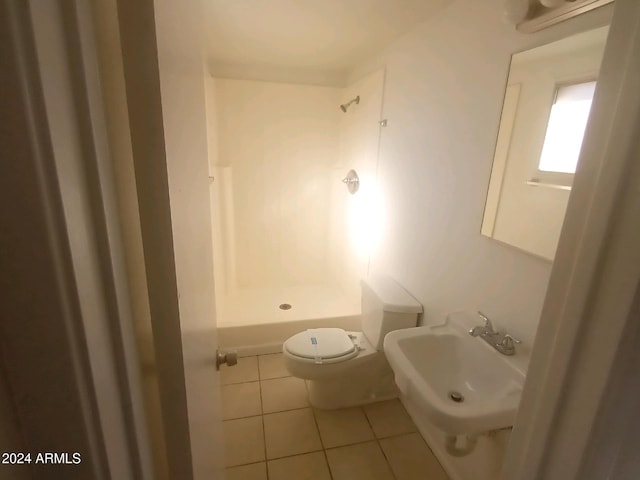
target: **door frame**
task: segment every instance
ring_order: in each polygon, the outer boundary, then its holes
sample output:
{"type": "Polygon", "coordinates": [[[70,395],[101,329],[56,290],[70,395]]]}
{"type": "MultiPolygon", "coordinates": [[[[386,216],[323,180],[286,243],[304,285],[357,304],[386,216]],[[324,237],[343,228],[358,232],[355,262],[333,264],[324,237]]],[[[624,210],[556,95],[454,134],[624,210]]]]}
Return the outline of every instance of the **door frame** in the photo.
{"type": "Polygon", "coordinates": [[[216,367],[217,334],[215,312],[208,145],[206,122],[205,71],[203,51],[205,3],[200,0],[181,1],[178,9],[174,0],[117,0],[117,5],[126,95],[132,148],[156,365],[169,475],[171,479],[195,479],[224,478],[224,468],[219,377],[216,367]]]}
{"type": "MultiPolygon", "coordinates": [[[[74,444],[84,451],[74,475],[89,475],[93,478],[152,479],[153,475],[140,384],[139,365],[135,344],[111,167],[95,51],[91,15],[86,2],[46,0],[1,0],[4,30],[3,58],[13,63],[1,73],[8,87],[3,93],[14,97],[2,121],[17,127],[12,138],[4,136],[6,165],[21,164],[8,170],[15,175],[5,179],[19,187],[2,188],[2,194],[13,195],[29,206],[22,221],[9,214],[11,234],[6,236],[9,256],[31,275],[28,285],[21,277],[8,280],[16,285],[2,304],[12,316],[2,333],[2,350],[5,372],[26,446],[35,458],[36,452],[74,453],[68,450],[74,444]],[[29,250],[36,241],[46,256],[39,261],[29,250]],[[42,316],[38,304],[47,305],[47,311],[42,316]],[[22,328],[12,329],[11,323],[22,322],[22,328]],[[40,332],[29,339],[29,330],[40,332]],[[22,238],[21,244],[10,238],[22,238]]],[[[45,478],[61,475],[54,467],[33,465],[33,472],[45,478]]],[[[16,207],[8,201],[2,201],[5,212],[16,207]]],[[[74,478],[73,467],[66,467],[69,478],[74,478]]]]}
{"type": "MultiPolygon", "coordinates": [[[[70,305],[57,318],[52,311],[48,316],[49,324],[59,320],[66,343],[47,342],[47,348],[62,356],[71,354],[68,379],[77,391],[82,411],[56,411],[55,422],[37,422],[19,404],[21,399],[48,382],[26,370],[21,376],[8,375],[12,397],[28,447],[65,452],[64,435],[53,445],[33,444],[47,423],[76,425],[87,434],[81,440],[85,452],[83,463],[92,478],[149,479],[155,478],[141,385],[141,365],[137,352],[114,183],[113,170],[96,48],[96,33],[91,3],[78,0],[0,0],[11,40],[2,46],[16,65],[6,69],[8,82],[19,90],[22,110],[14,109],[16,123],[26,117],[29,122],[15,141],[29,146],[27,160],[39,174],[39,191],[20,190],[20,195],[41,199],[49,235],[41,241],[49,247],[58,277],[57,293],[70,305]],[[83,308],[82,299],[89,292],[101,299],[91,312],[83,308]],[[63,125],[65,146],[56,152],[57,126],[63,125]],[[87,250],[79,252],[73,238],[85,236],[87,250]],[[76,204],[85,216],[72,215],[67,207],[76,204]],[[82,284],[81,277],[91,277],[96,283],[82,284]],[[68,103],[61,106],[57,93],[68,103]]],[[[169,478],[191,479],[223,478],[220,419],[207,417],[205,404],[219,402],[215,356],[215,322],[207,313],[213,313],[213,289],[202,288],[197,294],[211,299],[204,309],[192,308],[193,292],[178,292],[181,266],[183,279],[194,273],[184,271],[185,245],[175,248],[172,221],[180,223],[187,201],[175,213],[177,197],[170,198],[171,191],[167,147],[176,147],[165,142],[167,116],[163,109],[164,95],[181,97],[174,80],[182,78],[180,52],[170,38],[156,36],[159,14],[181,39],[185,36],[170,14],[175,4],[170,0],[119,1],[118,14],[128,95],[118,100],[128,103],[150,307],[152,315],[153,337],[169,478]],[[159,51],[177,64],[161,73],[159,51]],[[169,85],[161,93],[161,79],[169,85]]],[[[208,167],[206,151],[205,105],[203,101],[200,163],[204,167],[205,205],[209,206],[208,167]]],[[[202,2],[188,1],[190,18],[202,20],[202,2]]],[[[3,330],[3,343],[21,345],[18,331],[3,330]]],[[[213,279],[212,263],[203,258],[197,270],[213,279]]],[[[181,139],[173,123],[167,132],[181,139]]],[[[34,289],[52,290],[35,281],[34,289]]],[[[210,238],[201,238],[201,243],[211,245],[210,238]]],[[[201,86],[204,99],[204,77],[201,86]]]]}

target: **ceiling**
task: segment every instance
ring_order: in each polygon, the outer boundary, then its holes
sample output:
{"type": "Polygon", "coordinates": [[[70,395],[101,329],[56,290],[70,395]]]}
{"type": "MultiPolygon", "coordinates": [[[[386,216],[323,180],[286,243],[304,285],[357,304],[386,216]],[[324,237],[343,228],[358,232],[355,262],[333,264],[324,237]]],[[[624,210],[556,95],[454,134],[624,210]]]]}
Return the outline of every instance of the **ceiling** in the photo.
{"type": "Polygon", "coordinates": [[[422,22],[451,0],[208,0],[208,27],[207,52],[210,65],[235,65],[308,69],[320,71],[345,71],[360,62],[369,58],[414,26],[422,22]]]}

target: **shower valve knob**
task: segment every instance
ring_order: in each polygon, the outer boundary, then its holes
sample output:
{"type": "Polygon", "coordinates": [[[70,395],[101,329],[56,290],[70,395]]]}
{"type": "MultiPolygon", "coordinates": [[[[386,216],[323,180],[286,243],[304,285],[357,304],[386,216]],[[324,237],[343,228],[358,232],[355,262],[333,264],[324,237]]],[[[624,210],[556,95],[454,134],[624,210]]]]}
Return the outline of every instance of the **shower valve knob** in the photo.
{"type": "Polygon", "coordinates": [[[359,186],[359,179],[357,174],[354,170],[350,170],[347,174],[345,178],[342,179],[342,181],[347,187],[348,191],[352,194],[357,193],[359,186]]]}

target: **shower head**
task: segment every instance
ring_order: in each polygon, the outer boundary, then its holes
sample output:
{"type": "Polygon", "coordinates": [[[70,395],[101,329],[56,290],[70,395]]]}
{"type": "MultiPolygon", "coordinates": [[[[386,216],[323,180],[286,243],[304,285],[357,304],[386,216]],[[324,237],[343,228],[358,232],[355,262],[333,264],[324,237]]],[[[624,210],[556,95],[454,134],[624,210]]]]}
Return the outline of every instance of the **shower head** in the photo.
{"type": "Polygon", "coordinates": [[[352,103],[359,104],[360,98],[358,95],[357,97],[344,104],[340,105],[340,109],[345,113],[346,113],[348,108],[352,103]]]}

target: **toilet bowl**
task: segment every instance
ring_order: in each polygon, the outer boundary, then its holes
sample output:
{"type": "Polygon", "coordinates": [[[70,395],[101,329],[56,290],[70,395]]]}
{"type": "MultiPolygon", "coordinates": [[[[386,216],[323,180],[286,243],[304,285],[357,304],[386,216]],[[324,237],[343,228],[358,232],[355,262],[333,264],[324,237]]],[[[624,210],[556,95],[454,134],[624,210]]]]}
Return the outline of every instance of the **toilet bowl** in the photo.
{"type": "Polygon", "coordinates": [[[362,332],[348,332],[339,328],[326,328],[310,329],[297,333],[283,343],[284,364],[291,375],[306,380],[311,404],[317,408],[334,409],[369,403],[395,397],[398,393],[393,377],[393,373],[383,352],[383,338],[389,331],[417,326],[418,314],[422,312],[422,305],[399,285],[389,277],[375,276],[362,280],[362,332]]]}

